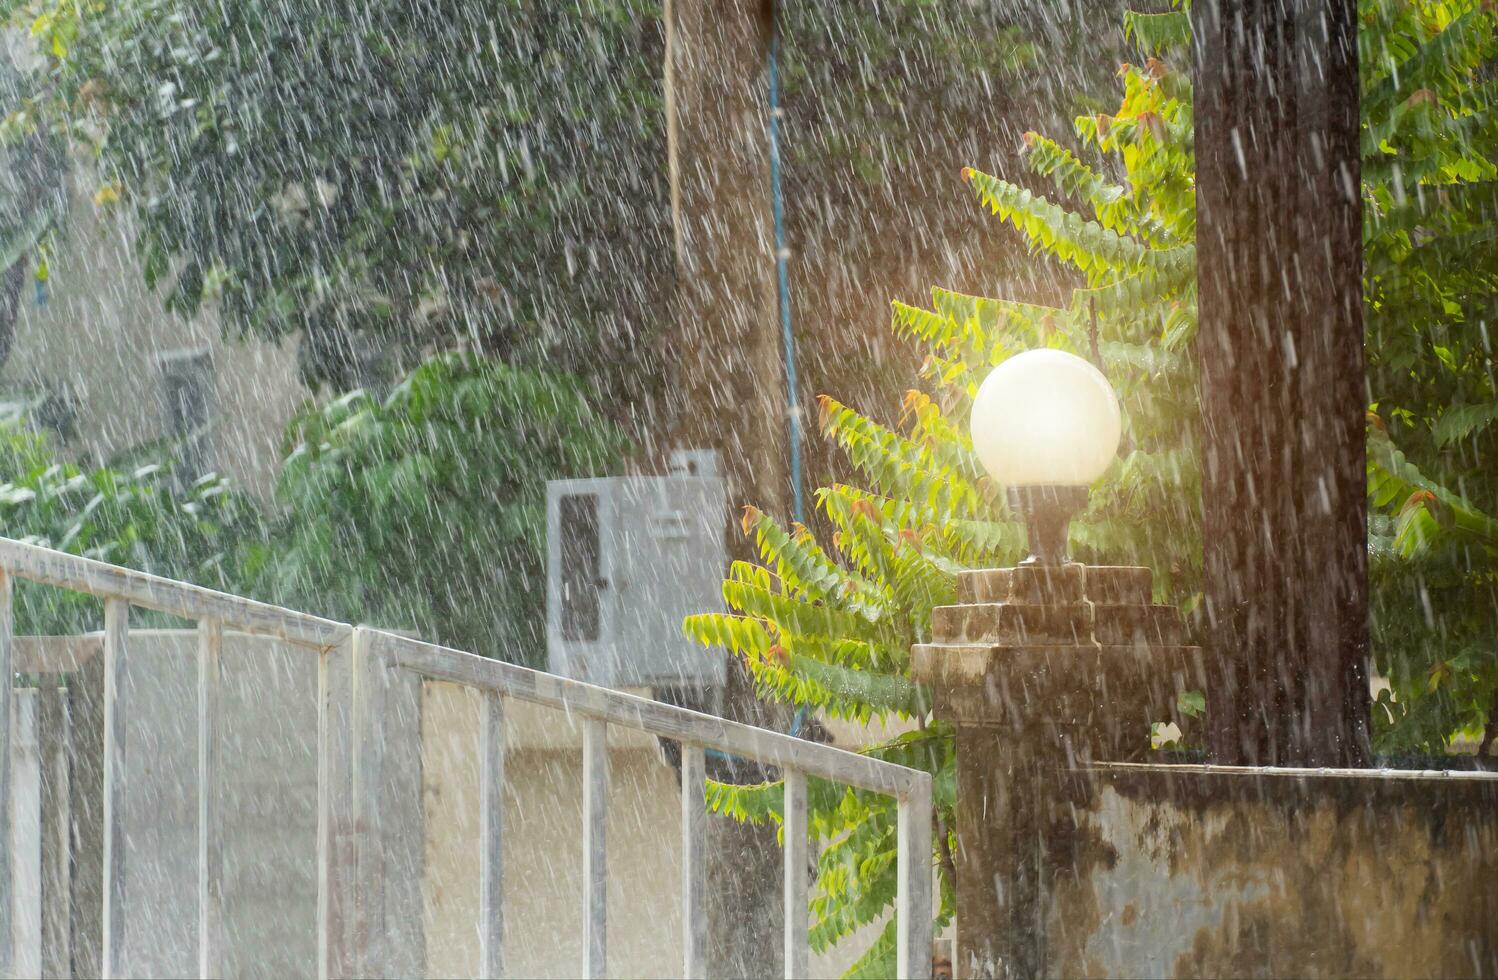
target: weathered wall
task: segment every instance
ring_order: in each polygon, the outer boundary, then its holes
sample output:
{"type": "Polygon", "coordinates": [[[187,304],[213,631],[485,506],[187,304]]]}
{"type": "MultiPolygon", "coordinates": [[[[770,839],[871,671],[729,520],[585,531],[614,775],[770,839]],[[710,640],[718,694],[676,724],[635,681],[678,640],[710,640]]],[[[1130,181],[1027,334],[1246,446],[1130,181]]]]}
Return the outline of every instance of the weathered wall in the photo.
{"type": "Polygon", "coordinates": [[[209,351],[213,364],[214,392],[211,466],[268,499],[280,466],[283,426],[309,394],[299,379],[294,339],[278,346],[254,339],[225,339],[217,314],[208,306],[191,320],[164,308],[165,285],[155,293],[147,287],[130,241],[135,233],[129,221],[101,214],[91,199],[100,181],[82,164],[66,176],[69,212],[55,245],[45,305],[37,305],[29,280],[21,297],[14,351],[0,374],[0,390],[62,393],[75,400],[77,433],[67,449],[98,461],[163,435],[162,384],[157,359],[161,354],[188,349],[209,351]]]}
{"type": "Polygon", "coordinates": [[[1076,833],[1051,836],[1046,972],[1055,976],[1193,977],[1354,976],[1361,977],[1498,976],[1498,773],[1487,779],[1436,774],[1415,778],[1216,774],[1171,767],[1104,771],[1091,806],[1077,812],[1076,833]]]}

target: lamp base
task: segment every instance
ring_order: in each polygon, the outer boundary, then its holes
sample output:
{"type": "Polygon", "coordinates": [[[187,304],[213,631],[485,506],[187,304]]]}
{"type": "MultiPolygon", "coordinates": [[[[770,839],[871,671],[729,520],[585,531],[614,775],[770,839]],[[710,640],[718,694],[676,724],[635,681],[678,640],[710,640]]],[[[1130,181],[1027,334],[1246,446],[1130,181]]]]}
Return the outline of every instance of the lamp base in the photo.
{"type": "Polygon", "coordinates": [[[1007,499],[1010,507],[1024,519],[1027,525],[1030,554],[1019,565],[1061,565],[1070,561],[1068,553],[1068,534],[1070,518],[1085,506],[1088,496],[1088,487],[1071,485],[1038,485],[1007,488],[1007,499]]]}

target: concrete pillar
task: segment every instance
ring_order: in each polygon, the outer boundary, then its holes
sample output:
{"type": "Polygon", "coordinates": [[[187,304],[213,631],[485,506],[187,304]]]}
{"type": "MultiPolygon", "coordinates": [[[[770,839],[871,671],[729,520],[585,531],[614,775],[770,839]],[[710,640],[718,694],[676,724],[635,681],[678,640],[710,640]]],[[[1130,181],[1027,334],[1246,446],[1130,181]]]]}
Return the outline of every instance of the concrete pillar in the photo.
{"type": "Polygon", "coordinates": [[[1093,763],[1140,760],[1149,749],[1151,722],[1173,720],[1177,691],[1198,687],[1203,670],[1199,651],[1185,645],[1184,624],[1176,607],[1152,604],[1150,569],[1129,567],[1087,567],[1074,563],[1056,567],[1024,567],[966,572],[959,577],[958,604],[935,610],[932,642],[913,648],[913,675],[932,689],[936,717],[955,726],[957,742],[956,876],[957,910],[956,976],[1033,978],[1048,973],[1049,888],[1055,877],[1094,859],[1073,815],[1091,805],[1093,763]]]}

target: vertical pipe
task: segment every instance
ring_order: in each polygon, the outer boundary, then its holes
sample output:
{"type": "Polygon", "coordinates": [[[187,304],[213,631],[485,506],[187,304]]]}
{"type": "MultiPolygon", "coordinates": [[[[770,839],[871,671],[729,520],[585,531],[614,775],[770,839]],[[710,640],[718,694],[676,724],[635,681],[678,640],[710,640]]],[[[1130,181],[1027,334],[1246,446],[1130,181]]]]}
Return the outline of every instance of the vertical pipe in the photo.
{"type": "Polygon", "coordinates": [[[683,976],[690,979],[705,977],[707,970],[707,917],[706,913],[707,859],[707,814],[705,802],[705,753],[702,747],[682,743],[681,787],[683,851],[682,872],[683,976]]]}
{"type": "Polygon", "coordinates": [[[805,521],[803,492],[801,447],[802,439],[796,361],[796,347],[792,324],[788,264],[789,252],[785,238],[780,149],[779,60],[780,35],[778,5],[771,4],[771,38],[767,55],[769,156],[778,305],[785,363],[789,450],[794,520],[805,521]]]}
{"type": "Polygon", "coordinates": [[[930,778],[926,775],[919,788],[898,801],[897,832],[897,977],[906,980],[931,977],[932,917],[931,901],[932,817],[932,795],[930,778]]]}
{"type": "Polygon", "coordinates": [[[807,787],[805,774],[787,770],[784,779],[783,854],[784,860],[784,973],[788,980],[799,980],[809,975],[808,920],[808,844],[807,787]]]}
{"type": "Polygon", "coordinates": [[[503,834],[505,762],[504,700],[497,691],[484,691],[480,721],[480,818],[481,822],[480,887],[480,977],[499,978],[504,973],[503,956],[504,925],[503,910],[503,834]]]}
{"type": "Polygon", "coordinates": [[[198,670],[197,715],[198,782],[198,903],[199,975],[205,979],[223,977],[222,942],[222,815],[218,799],[221,722],[221,679],[220,658],[224,626],[220,620],[208,618],[198,622],[197,666],[198,670]]]}
{"type": "Polygon", "coordinates": [[[104,709],[103,840],[103,908],[101,972],[105,980],[126,975],[123,959],[126,939],[125,902],[126,891],[125,806],[127,795],[126,748],[126,722],[128,706],[124,689],[127,679],[129,601],[119,598],[108,598],[105,602],[104,658],[105,664],[104,709]]]}
{"type": "Polygon", "coordinates": [[[607,977],[607,952],[606,935],[607,901],[606,838],[608,782],[607,727],[606,722],[589,718],[584,723],[583,764],[584,961],[583,976],[590,978],[607,977]]]}

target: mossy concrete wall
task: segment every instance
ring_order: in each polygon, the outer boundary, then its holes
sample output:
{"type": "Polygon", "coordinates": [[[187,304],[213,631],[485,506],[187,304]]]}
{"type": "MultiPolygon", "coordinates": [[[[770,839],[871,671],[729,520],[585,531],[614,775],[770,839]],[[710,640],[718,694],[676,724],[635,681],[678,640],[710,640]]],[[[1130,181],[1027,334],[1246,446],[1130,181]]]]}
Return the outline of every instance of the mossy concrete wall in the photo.
{"type": "Polygon", "coordinates": [[[1290,772],[1237,772],[1191,767],[1102,767],[1090,803],[1075,810],[1071,827],[1057,827],[1048,839],[1045,973],[1070,977],[1498,977],[1498,774],[1300,775],[1290,772]]]}
{"type": "Polygon", "coordinates": [[[1066,564],[967,571],[958,576],[957,604],[933,611],[932,642],[913,647],[912,673],[931,687],[935,714],[956,729],[956,972],[959,977],[1498,977],[1498,773],[1157,765],[1147,749],[1151,721],[1181,720],[1179,693],[1210,685],[1207,654],[1188,645],[1178,610],[1153,604],[1149,569],[1066,564]]]}

